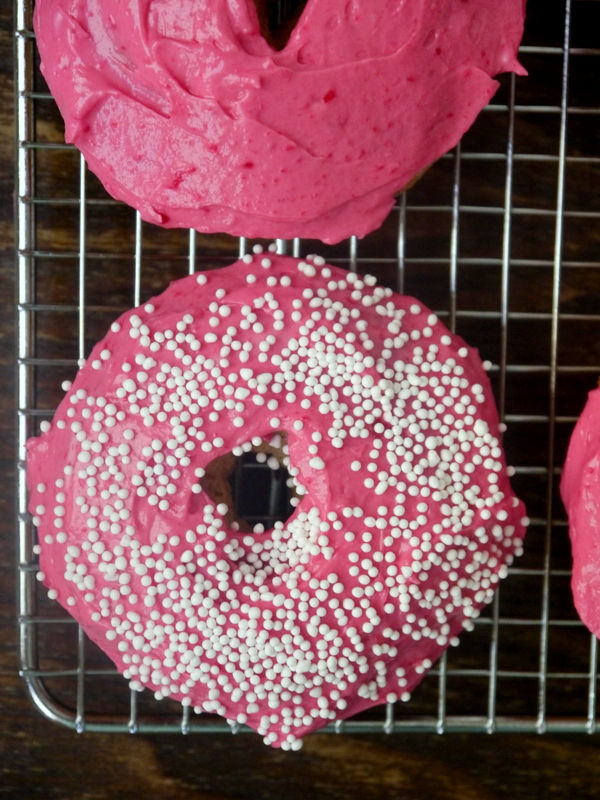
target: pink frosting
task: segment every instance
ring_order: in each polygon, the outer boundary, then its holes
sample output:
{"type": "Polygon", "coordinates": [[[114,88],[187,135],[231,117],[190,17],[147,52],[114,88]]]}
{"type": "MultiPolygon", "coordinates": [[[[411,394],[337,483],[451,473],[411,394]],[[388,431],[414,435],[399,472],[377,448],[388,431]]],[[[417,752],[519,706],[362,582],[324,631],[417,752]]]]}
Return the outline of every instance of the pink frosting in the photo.
{"type": "Polygon", "coordinates": [[[362,236],[379,226],[393,205],[395,194],[458,141],[499,86],[491,77],[508,70],[524,74],[516,59],[524,21],[524,0],[370,0],[362,3],[337,0],[310,0],[284,49],[277,53],[261,36],[253,0],[202,2],[185,0],[37,0],[34,20],[43,71],[66,122],[66,140],[75,144],[111,194],[140,210],[143,218],[157,224],[256,237],[290,238],[300,236],[336,242],[352,234],[362,236]]]}
{"type": "Polygon", "coordinates": [[[600,636],[600,529],[599,518],[600,502],[600,429],[598,423],[600,416],[600,388],[590,393],[584,410],[575,427],[570,442],[561,482],[561,493],[568,515],[573,557],[572,589],[575,605],[582,620],[593,633],[600,636]]]}
{"type": "Polygon", "coordinates": [[[123,315],[91,353],[42,436],[28,441],[28,486],[41,549],[39,578],[111,658],[136,689],[146,688],[254,727],[271,744],[297,748],[303,734],[387,700],[406,699],[435,660],[478,615],[523,544],[524,507],[511,491],[498,434],[498,421],[490,385],[477,354],[418,302],[376,285],[377,281],[325,265],[319,256],[304,261],[262,253],[227,268],[181,279],[146,305],[123,315]],[[211,459],[277,431],[288,433],[289,470],[303,499],[287,522],[265,532],[242,534],[225,524],[226,508],[214,504],[197,483],[211,459]]]}

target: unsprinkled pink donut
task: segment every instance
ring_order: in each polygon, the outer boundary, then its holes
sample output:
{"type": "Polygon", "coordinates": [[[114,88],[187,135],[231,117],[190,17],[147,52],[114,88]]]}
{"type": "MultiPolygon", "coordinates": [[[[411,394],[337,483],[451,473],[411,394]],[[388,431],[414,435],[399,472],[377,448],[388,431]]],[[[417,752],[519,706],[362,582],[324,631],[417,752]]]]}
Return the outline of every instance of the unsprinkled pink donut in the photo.
{"type": "Polygon", "coordinates": [[[596,636],[600,635],[600,539],[598,523],[600,504],[600,436],[598,422],[600,414],[600,389],[596,388],[589,393],[587,402],[572,433],[562,475],[560,491],[568,516],[573,558],[573,567],[571,585],[575,607],[584,623],[596,636]]]}
{"type": "Polygon", "coordinates": [[[478,615],[521,547],[526,522],[523,505],[511,492],[498,435],[498,421],[490,386],[477,354],[420,303],[314,258],[304,260],[264,254],[248,256],[230,267],[177,280],[161,296],[119,318],[79,372],[46,432],[28,443],[29,506],[39,530],[41,580],[138,689],[145,688],[256,728],[269,744],[298,748],[303,734],[387,700],[405,699],[437,658],[478,615]],[[199,487],[198,478],[212,459],[276,431],[288,432],[290,473],[304,496],[290,519],[268,531],[245,536],[223,524],[223,513],[199,487]]]}
{"type": "Polygon", "coordinates": [[[43,73],[64,117],[67,141],[74,143],[111,194],[137,208],[145,219],[160,225],[267,238],[309,237],[333,243],[353,234],[363,236],[379,226],[393,205],[395,194],[457,142],[498,88],[493,76],[508,70],[523,74],[516,55],[523,29],[525,0],[310,0],[284,49],[276,52],[261,35],[254,0],[36,0],[34,21],[43,73]]]}

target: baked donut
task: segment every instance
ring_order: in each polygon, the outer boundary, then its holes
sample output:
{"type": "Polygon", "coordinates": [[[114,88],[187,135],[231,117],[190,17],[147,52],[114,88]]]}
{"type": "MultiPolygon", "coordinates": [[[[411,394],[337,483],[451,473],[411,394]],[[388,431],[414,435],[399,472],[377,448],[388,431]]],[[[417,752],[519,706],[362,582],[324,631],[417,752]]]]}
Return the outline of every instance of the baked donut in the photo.
{"type": "Polygon", "coordinates": [[[524,0],[352,0],[309,0],[285,47],[277,52],[263,38],[253,0],[130,0],[36,0],[34,22],[44,75],[66,122],[66,140],[75,144],[111,195],[137,208],[145,220],[161,225],[255,237],[278,238],[307,237],[334,243],[352,234],[363,236],[379,226],[393,205],[394,195],[458,141],[499,86],[491,77],[506,70],[525,74],[516,57],[524,23],[524,0]]]}
{"type": "Polygon", "coordinates": [[[257,729],[269,744],[298,748],[303,734],[381,702],[405,699],[444,650],[478,615],[523,544],[525,507],[511,492],[498,434],[498,421],[490,386],[477,354],[417,301],[376,285],[376,280],[326,265],[320,256],[303,260],[255,253],[229,267],[177,280],[160,296],[121,317],[91,353],[41,437],[28,441],[29,506],[39,531],[40,579],[137,689],[147,688],[257,729]],[[199,484],[212,460],[275,433],[286,433],[290,472],[301,500],[291,517],[271,530],[243,534],[224,523],[228,505],[213,502],[199,484]]]}
{"type": "Polygon", "coordinates": [[[573,568],[571,584],[575,606],[584,624],[596,635],[600,635],[600,533],[598,529],[598,510],[600,506],[600,433],[597,423],[600,415],[600,388],[589,392],[588,400],[572,434],[564,467],[560,486],[561,494],[568,516],[573,558],[573,568]]]}

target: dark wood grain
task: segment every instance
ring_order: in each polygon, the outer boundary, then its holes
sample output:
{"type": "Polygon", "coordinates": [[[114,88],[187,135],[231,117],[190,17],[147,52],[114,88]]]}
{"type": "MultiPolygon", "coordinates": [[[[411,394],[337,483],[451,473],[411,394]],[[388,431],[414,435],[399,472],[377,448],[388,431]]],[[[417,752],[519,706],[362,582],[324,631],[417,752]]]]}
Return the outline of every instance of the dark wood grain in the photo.
{"type": "MultiPolygon", "coordinates": [[[[160,800],[310,800],[424,800],[537,800],[596,799],[600,777],[599,736],[447,735],[310,736],[301,753],[288,754],[266,748],[257,735],[181,736],[77,735],[44,719],[28,700],[18,669],[15,615],[14,434],[14,315],[12,59],[11,13],[8,3],[0,7],[0,403],[0,798],[59,800],[96,800],[150,797],[160,800]]],[[[162,289],[167,278],[183,274],[185,264],[180,255],[183,232],[174,232],[166,239],[148,226],[145,241],[144,297],[162,289]]],[[[120,207],[115,217],[91,213],[90,236],[94,247],[123,253],[123,263],[129,267],[133,235],[130,212],[120,207]]],[[[547,271],[524,269],[514,273],[510,306],[517,310],[548,311],[552,281],[547,271]]],[[[515,172],[515,202],[555,202],[556,170],[524,165],[515,172]]],[[[575,312],[598,312],[600,285],[593,270],[566,274],[562,291],[563,308],[575,312]]],[[[460,298],[463,306],[498,308],[498,271],[461,272],[460,298]]],[[[60,260],[38,265],[38,290],[58,302],[75,302],[72,261],[60,260]]],[[[553,225],[525,219],[516,226],[515,254],[521,257],[552,257],[553,225]]],[[[76,243],[73,215],[49,209],[39,222],[39,243],[67,251],[76,243]]],[[[557,120],[527,120],[518,122],[516,136],[522,152],[554,152],[557,120]]],[[[131,303],[129,282],[114,269],[109,292],[102,271],[90,268],[89,296],[100,296],[112,315],[131,303]]],[[[600,210],[597,169],[568,172],[567,199],[569,207],[600,210]]],[[[544,29],[544,43],[561,44],[561,2],[532,3],[530,43],[535,43],[539,25],[544,29]]],[[[534,413],[547,402],[542,384],[526,377],[511,385],[508,401],[514,413],[534,413]]],[[[431,220],[413,220],[411,245],[432,257],[449,251],[445,228],[432,229],[431,220]]],[[[44,353],[70,358],[68,318],[39,324],[40,347],[44,353]]],[[[436,280],[436,267],[424,268],[419,278],[410,275],[408,289],[433,306],[446,304],[447,280],[436,280]]],[[[584,238],[575,224],[567,230],[566,255],[571,259],[598,257],[600,231],[587,225],[584,238]]],[[[464,203],[501,202],[491,165],[488,180],[476,180],[465,166],[464,203]]],[[[559,413],[574,413],[595,379],[559,381],[559,413]]],[[[588,645],[574,634],[560,632],[552,643],[557,661],[568,671],[588,645]]],[[[202,240],[203,266],[219,264],[234,257],[237,243],[228,236],[202,240]]],[[[531,81],[520,84],[520,103],[549,93],[543,74],[548,62],[527,58],[531,81]]],[[[502,599],[504,614],[526,614],[532,594],[531,583],[516,581],[502,599]]],[[[452,163],[443,162],[413,190],[416,201],[434,188],[441,195],[451,185],[452,163]]],[[[589,154],[597,143],[597,125],[575,125],[569,142],[570,154],[589,154]]],[[[491,226],[462,237],[465,254],[487,255],[497,237],[491,226]]],[[[598,71],[578,61],[577,103],[598,92],[598,71]]],[[[362,253],[374,256],[393,247],[394,223],[360,243],[362,253]]],[[[73,154],[60,153],[48,167],[48,174],[63,175],[65,196],[76,191],[72,183],[73,154]]],[[[460,331],[479,340],[485,357],[496,357],[497,331],[486,332],[481,320],[475,331],[464,321],[460,331]]],[[[579,349],[574,357],[597,364],[600,342],[584,332],[570,338],[579,349]]],[[[61,124],[52,110],[39,114],[38,137],[59,141],[61,124]]],[[[475,662],[488,645],[474,634],[460,649],[463,666],[475,662]]],[[[539,566],[542,550],[541,537],[532,531],[522,565],[539,566]]],[[[562,616],[572,613],[568,584],[556,585],[552,601],[562,616]]],[[[57,398],[56,374],[39,378],[41,399],[51,404],[57,398]]],[[[531,456],[543,464],[546,442],[539,429],[530,436],[531,456]]],[[[543,482],[536,491],[530,480],[523,488],[534,514],[543,502],[543,482]]],[[[525,645],[516,634],[506,654],[514,659],[506,668],[521,664],[525,645]]],[[[494,130],[487,130],[485,142],[475,130],[465,146],[494,149],[494,130]]],[[[506,714],[523,702],[521,686],[515,682],[505,698],[506,714]]],[[[568,566],[565,531],[559,535],[553,563],[568,566]]],[[[89,346],[110,322],[100,314],[89,330],[89,346]]],[[[518,335],[510,344],[515,360],[532,354],[518,335]]],[[[588,45],[596,45],[597,26],[589,25],[588,45]]],[[[342,248],[327,248],[328,258],[343,257],[342,248]]],[[[519,445],[508,433],[507,448],[516,454],[519,445]]],[[[430,702],[427,683],[416,703],[430,702]]],[[[566,440],[559,440],[557,465],[563,456],[566,440]]],[[[90,196],[103,191],[90,178],[90,196]]],[[[578,704],[583,696],[579,687],[571,693],[578,704]]],[[[378,274],[385,281],[387,267],[381,264],[378,274]]],[[[567,708],[569,690],[559,700],[567,708]]],[[[42,169],[39,193],[45,189],[42,169]]],[[[455,695],[449,685],[449,704],[455,695]]],[[[540,326],[540,340],[548,334],[540,326]]]]}
{"type": "Polygon", "coordinates": [[[254,0],[257,10],[261,33],[268,43],[277,50],[282,50],[285,46],[293,31],[306,5],[307,0],[283,0],[282,4],[274,0],[254,0]]]}

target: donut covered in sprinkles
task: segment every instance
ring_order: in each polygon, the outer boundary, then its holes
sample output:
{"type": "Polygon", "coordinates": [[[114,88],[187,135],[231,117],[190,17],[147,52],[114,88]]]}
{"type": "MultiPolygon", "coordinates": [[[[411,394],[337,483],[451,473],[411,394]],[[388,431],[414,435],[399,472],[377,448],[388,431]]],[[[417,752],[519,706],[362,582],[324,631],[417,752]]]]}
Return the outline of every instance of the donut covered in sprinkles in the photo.
{"type": "Polygon", "coordinates": [[[301,260],[259,252],[225,268],[176,280],[164,293],[121,317],[95,348],[40,437],[28,441],[29,506],[39,533],[40,579],[136,688],[251,726],[271,745],[299,749],[303,735],[377,704],[405,700],[439,656],[478,615],[521,550],[527,520],[523,505],[511,491],[499,436],[499,425],[490,385],[478,355],[419,302],[377,285],[376,279],[329,266],[318,256],[301,260]],[[228,453],[239,454],[275,434],[284,442],[284,459],[299,501],[287,521],[245,533],[227,522],[228,505],[214,502],[201,485],[211,461],[228,453]]]}

